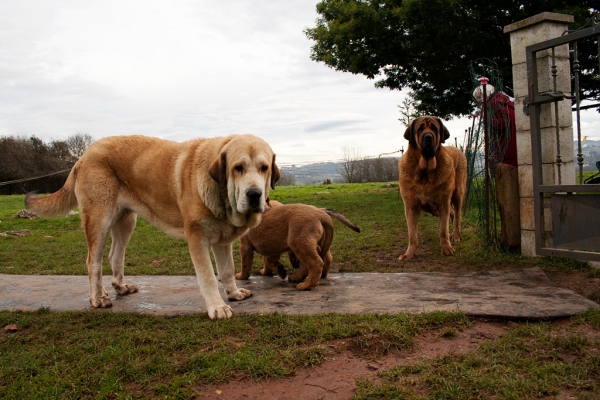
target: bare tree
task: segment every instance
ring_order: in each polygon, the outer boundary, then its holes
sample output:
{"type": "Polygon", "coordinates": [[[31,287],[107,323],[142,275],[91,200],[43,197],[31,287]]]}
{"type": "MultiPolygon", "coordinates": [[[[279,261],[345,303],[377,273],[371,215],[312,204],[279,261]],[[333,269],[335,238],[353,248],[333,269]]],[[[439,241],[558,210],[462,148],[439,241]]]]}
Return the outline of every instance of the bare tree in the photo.
{"type": "Polygon", "coordinates": [[[68,147],[71,154],[76,160],[80,158],[83,153],[89,146],[94,140],[90,134],[81,132],[77,132],[77,133],[68,137],[66,141],[68,147]]]}
{"type": "Polygon", "coordinates": [[[378,157],[376,158],[360,160],[360,182],[386,182],[398,180],[398,158],[386,157],[378,157]]]}
{"type": "MultiPolygon", "coordinates": [[[[356,146],[343,146],[343,157],[341,161],[342,167],[338,172],[341,176],[343,182],[350,183],[377,182],[386,182],[398,180],[398,157],[383,157],[371,158],[361,157],[360,152],[356,146]]],[[[393,154],[398,152],[385,153],[388,154],[393,154]]]]}
{"type": "Polygon", "coordinates": [[[348,183],[361,183],[360,176],[361,160],[360,151],[356,145],[346,145],[342,147],[342,169],[338,171],[344,181],[348,183]]]}

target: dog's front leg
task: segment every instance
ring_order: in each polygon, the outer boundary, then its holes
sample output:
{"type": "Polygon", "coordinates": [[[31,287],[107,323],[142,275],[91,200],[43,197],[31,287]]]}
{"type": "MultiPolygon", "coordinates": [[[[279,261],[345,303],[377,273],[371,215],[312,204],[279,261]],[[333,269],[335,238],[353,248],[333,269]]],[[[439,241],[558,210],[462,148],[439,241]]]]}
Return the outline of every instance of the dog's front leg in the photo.
{"type": "Polygon", "coordinates": [[[194,266],[200,290],[205,300],[210,319],[218,319],[229,318],[233,315],[233,311],[222,299],[218,289],[218,282],[214,272],[210,256],[210,243],[199,230],[186,229],[186,236],[190,253],[194,266]]]}
{"type": "Polygon", "coordinates": [[[450,210],[450,206],[448,205],[445,207],[441,208],[439,213],[440,219],[440,242],[441,250],[442,254],[447,256],[455,254],[455,250],[451,244],[449,237],[449,226],[450,210]]]}
{"type": "Polygon", "coordinates": [[[212,247],[217,267],[219,278],[224,287],[229,300],[240,301],[252,296],[252,292],[246,289],[238,288],[235,282],[235,278],[234,273],[235,271],[233,259],[232,244],[227,244],[225,245],[213,245],[212,247]]]}
{"type": "Polygon", "coordinates": [[[399,256],[399,260],[409,260],[413,258],[416,252],[416,249],[418,245],[418,222],[420,214],[420,210],[405,203],[405,213],[407,222],[409,238],[409,242],[407,250],[404,255],[399,256]]]}

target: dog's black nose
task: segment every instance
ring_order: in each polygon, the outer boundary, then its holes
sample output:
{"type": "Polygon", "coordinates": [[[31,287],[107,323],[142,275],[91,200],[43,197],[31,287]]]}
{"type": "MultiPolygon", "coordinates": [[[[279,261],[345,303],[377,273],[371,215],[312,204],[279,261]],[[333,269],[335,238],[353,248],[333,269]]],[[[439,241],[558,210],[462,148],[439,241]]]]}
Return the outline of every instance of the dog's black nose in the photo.
{"type": "Polygon", "coordinates": [[[258,206],[260,203],[260,199],[262,195],[262,191],[261,189],[253,188],[254,189],[249,189],[246,194],[251,206],[258,206]]]}
{"type": "Polygon", "coordinates": [[[421,153],[423,157],[427,158],[431,158],[435,156],[435,139],[433,134],[429,133],[425,133],[422,137],[421,142],[421,153]]]}

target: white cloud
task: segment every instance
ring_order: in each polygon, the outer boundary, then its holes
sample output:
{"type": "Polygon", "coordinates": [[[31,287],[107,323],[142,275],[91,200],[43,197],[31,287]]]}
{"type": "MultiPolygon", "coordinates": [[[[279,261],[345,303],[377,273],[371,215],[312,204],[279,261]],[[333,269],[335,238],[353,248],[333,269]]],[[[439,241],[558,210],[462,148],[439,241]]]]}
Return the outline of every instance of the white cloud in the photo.
{"type": "Polygon", "coordinates": [[[280,156],[280,160],[299,163],[335,159],[345,143],[350,140],[364,143],[366,155],[388,148],[390,135],[396,135],[401,127],[397,120],[396,104],[400,101],[401,93],[375,89],[372,82],[362,77],[336,72],[310,60],[310,43],[302,31],[316,19],[315,1],[212,2],[204,1],[120,1],[78,2],[67,0],[53,3],[7,1],[0,8],[3,16],[0,36],[7,38],[0,51],[0,99],[9,106],[1,111],[0,134],[34,134],[46,139],[63,138],[76,132],[88,132],[96,138],[109,135],[142,133],[180,141],[199,136],[214,136],[235,133],[251,133],[264,137],[280,156]]]}
{"type": "MultiPolygon", "coordinates": [[[[275,150],[281,163],[302,163],[334,160],[341,157],[343,145],[354,144],[367,156],[396,151],[406,145],[397,107],[404,97],[401,92],[374,88],[373,82],[363,77],[335,71],[309,59],[311,42],[303,34],[304,28],[315,25],[317,0],[211,1],[128,0],[85,2],[70,0],[4,0],[0,7],[0,135],[33,134],[48,140],[64,138],[76,132],[87,132],[96,138],[121,134],[145,134],[180,141],[192,138],[226,135],[233,133],[251,133],[265,138],[275,150]]],[[[454,120],[447,123],[452,135],[461,142],[470,121],[454,120]]]]}

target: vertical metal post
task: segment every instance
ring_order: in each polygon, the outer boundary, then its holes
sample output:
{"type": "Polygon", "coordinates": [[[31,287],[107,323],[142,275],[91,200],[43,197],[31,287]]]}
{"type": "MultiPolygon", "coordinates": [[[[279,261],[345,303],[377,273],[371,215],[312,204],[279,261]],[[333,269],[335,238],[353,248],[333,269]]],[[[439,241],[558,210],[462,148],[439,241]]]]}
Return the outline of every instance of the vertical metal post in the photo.
{"type": "MultiPolygon", "coordinates": [[[[558,184],[561,185],[562,184],[561,169],[562,159],[561,155],[560,142],[560,129],[559,116],[558,101],[554,101],[555,118],[555,122],[556,128],[555,132],[556,142],[556,162],[558,171],[558,184]]],[[[552,47],[552,61],[551,72],[553,79],[553,92],[557,94],[557,70],[555,54],[555,47],[552,47]]]]}
{"type": "Polygon", "coordinates": [[[489,153],[488,120],[487,99],[487,84],[489,83],[489,79],[485,77],[480,77],[479,81],[482,87],[482,94],[483,98],[482,107],[482,119],[484,122],[484,171],[484,194],[485,198],[484,202],[485,212],[486,242],[490,243],[490,217],[489,208],[490,204],[489,200],[490,188],[489,161],[488,163],[489,153]]]}
{"type": "Polygon", "coordinates": [[[578,152],[577,159],[579,167],[579,184],[583,184],[583,163],[584,159],[582,151],[581,140],[581,132],[580,109],[580,95],[579,78],[580,66],[578,58],[578,53],[577,40],[573,44],[573,52],[574,56],[573,63],[573,70],[575,86],[575,91],[574,96],[576,100],[576,113],[578,152]]]}

